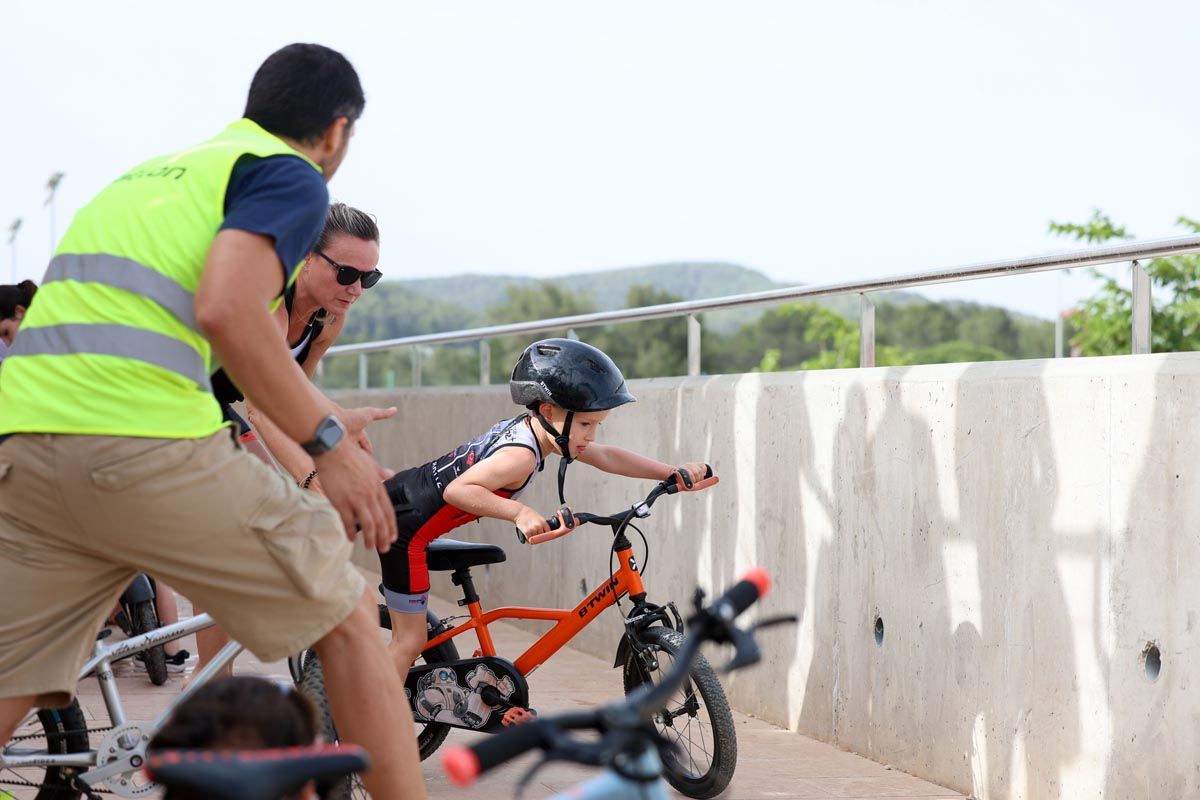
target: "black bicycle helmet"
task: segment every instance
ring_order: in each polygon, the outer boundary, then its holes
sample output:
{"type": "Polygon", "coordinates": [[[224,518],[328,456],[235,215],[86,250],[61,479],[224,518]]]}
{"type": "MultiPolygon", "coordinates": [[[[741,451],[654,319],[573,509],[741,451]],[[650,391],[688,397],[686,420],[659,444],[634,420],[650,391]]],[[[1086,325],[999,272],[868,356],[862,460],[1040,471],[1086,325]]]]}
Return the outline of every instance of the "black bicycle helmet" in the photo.
{"type": "Polygon", "coordinates": [[[570,411],[595,411],[608,410],[636,400],[629,391],[622,374],[614,362],[600,349],[580,341],[568,339],[546,339],[534,343],[527,347],[516,363],[510,381],[510,392],[514,402],[525,407],[545,400],[570,411]]]}
{"type": "Polygon", "coordinates": [[[573,461],[569,446],[569,436],[574,413],[609,410],[636,400],[629,391],[618,367],[602,350],[579,341],[568,339],[544,339],[529,345],[517,361],[510,379],[510,392],[514,402],[528,408],[555,441],[562,456],[558,477],[559,499],[565,506],[564,487],[566,466],[573,461]],[[549,402],[568,411],[561,433],[541,413],[538,407],[541,402],[549,402]]]}

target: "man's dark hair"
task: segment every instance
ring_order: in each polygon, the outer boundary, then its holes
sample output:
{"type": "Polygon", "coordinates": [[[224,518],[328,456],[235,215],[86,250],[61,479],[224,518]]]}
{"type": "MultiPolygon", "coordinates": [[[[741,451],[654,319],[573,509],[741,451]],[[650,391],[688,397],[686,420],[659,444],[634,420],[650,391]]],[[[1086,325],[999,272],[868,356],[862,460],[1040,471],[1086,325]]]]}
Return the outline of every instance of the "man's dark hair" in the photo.
{"type": "Polygon", "coordinates": [[[256,72],[249,90],[244,115],[271,133],[305,143],[316,141],[338,117],[347,117],[352,124],[361,115],[365,105],[365,98],[356,70],[341,53],[318,44],[296,43],[284,47],[267,58],[256,72]]]}

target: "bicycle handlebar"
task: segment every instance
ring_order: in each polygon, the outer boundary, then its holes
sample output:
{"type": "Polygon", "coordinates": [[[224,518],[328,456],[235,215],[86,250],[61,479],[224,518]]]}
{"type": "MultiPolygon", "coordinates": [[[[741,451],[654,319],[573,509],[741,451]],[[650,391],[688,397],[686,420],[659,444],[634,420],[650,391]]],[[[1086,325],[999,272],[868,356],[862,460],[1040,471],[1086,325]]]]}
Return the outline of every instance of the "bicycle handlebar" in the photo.
{"type": "Polygon", "coordinates": [[[658,684],[645,684],[621,702],[584,712],[571,712],[536,719],[505,730],[472,745],[450,748],[443,753],[442,763],[445,773],[459,786],[469,786],[480,775],[532,749],[564,750],[572,753],[571,760],[599,766],[603,755],[602,750],[592,743],[572,748],[564,731],[576,729],[594,729],[606,734],[609,730],[631,729],[650,719],[659,709],[684,683],[701,644],[706,641],[753,641],[752,635],[735,627],[733,620],[768,591],[770,580],[765,570],[755,567],[707,608],[698,608],[687,626],[690,631],[672,667],[658,684]]]}
{"type": "Polygon", "coordinates": [[[168,749],[149,754],[145,769],[152,779],[168,788],[185,789],[221,800],[271,800],[298,790],[310,781],[338,777],[368,769],[370,761],[365,750],[356,746],[313,745],[312,746],[259,750],[224,750],[168,749]]]}

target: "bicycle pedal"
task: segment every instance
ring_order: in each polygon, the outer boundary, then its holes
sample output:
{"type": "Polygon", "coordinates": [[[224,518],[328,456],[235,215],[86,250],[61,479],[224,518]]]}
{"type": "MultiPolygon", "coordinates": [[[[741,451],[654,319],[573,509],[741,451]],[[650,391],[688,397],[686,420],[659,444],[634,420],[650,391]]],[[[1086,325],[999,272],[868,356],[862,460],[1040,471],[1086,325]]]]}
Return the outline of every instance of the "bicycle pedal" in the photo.
{"type": "Polygon", "coordinates": [[[508,727],[525,723],[532,721],[538,716],[536,710],[517,707],[512,707],[505,712],[501,720],[503,726],[508,727]]]}

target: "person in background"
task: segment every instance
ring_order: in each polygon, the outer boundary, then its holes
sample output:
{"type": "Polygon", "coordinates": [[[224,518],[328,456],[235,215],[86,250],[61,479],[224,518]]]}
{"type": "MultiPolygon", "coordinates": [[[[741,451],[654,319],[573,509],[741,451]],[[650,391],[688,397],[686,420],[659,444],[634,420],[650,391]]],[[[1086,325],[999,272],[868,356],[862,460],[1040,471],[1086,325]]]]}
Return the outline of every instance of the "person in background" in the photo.
{"type": "MultiPolygon", "coordinates": [[[[184,749],[218,750],[235,749],[277,749],[313,745],[317,736],[316,712],[311,702],[298,692],[260,677],[239,676],[219,678],[200,688],[176,708],[149,745],[148,751],[184,749]]],[[[200,795],[186,790],[172,789],[166,792],[164,800],[204,800],[200,795]]],[[[294,796],[298,800],[309,800],[315,796],[311,784],[294,796]]]]}
{"type": "Polygon", "coordinates": [[[0,363],[4,359],[31,303],[36,286],[32,281],[26,281],[19,285],[0,285],[0,363]],[[26,289],[25,284],[29,284],[33,289],[26,289]]]}

